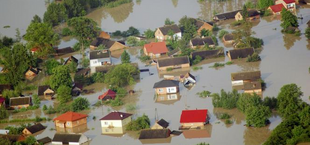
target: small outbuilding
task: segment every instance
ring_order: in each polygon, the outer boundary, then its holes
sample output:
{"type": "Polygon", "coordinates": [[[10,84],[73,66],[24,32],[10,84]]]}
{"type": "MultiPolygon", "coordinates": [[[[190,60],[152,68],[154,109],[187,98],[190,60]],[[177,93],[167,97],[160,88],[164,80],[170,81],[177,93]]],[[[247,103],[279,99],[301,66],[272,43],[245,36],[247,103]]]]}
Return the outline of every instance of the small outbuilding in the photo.
{"type": "Polygon", "coordinates": [[[31,126],[27,127],[22,131],[24,135],[33,135],[39,133],[39,132],[45,130],[43,129],[47,128],[40,123],[37,123],[31,126]]]}
{"type": "Polygon", "coordinates": [[[89,141],[89,139],[83,134],[62,134],[56,133],[53,138],[52,143],[52,144],[63,145],[81,145],[89,141]]]}
{"type": "Polygon", "coordinates": [[[116,93],[110,89],[108,90],[104,93],[104,94],[99,96],[98,99],[104,101],[110,100],[114,100],[116,96],[116,93]]]}
{"type": "Polygon", "coordinates": [[[190,67],[190,62],[188,56],[184,56],[180,57],[168,58],[162,59],[158,59],[157,65],[157,69],[160,71],[166,71],[171,68],[171,69],[186,68],[190,67]]]}
{"type": "Polygon", "coordinates": [[[254,48],[242,48],[244,49],[239,49],[229,50],[227,56],[228,54],[229,59],[231,60],[241,58],[245,58],[254,54],[254,48]]]}

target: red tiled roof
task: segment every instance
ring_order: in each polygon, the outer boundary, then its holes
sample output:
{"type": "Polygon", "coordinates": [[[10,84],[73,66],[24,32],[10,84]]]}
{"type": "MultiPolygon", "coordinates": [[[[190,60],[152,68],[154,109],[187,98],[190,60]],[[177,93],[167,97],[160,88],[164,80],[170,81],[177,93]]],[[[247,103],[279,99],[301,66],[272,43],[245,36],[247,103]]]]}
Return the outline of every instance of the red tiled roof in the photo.
{"type": "Polygon", "coordinates": [[[286,4],[295,3],[295,0],[283,0],[286,4]]]}
{"type": "Polygon", "coordinates": [[[271,9],[274,13],[281,12],[282,8],[284,8],[283,4],[276,4],[278,5],[274,5],[270,6],[271,9]]]}
{"type": "Polygon", "coordinates": [[[120,112],[112,112],[110,113],[104,117],[99,120],[123,120],[131,116],[132,114],[120,112]]]}
{"type": "Polygon", "coordinates": [[[5,100],[5,98],[0,98],[0,104],[2,104],[5,100]]]}
{"type": "Polygon", "coordinates": [[[55,122],[55,120],[64,121],[74,121],[82,119],[88,117],[88,115],[84,114],[77,113],[69,111],[70,112],[67,112],[53,119],[55,122]]]}
{"type": "Polygon", "coordinates": [[[168,51],[167,46],[166,48],[166,43],[164,42],[151,42],[153,43],[145,44],[144,47],[148,53],[159,54],[163,53],[167,53],[168,51]]]}
{"type": "Polygon", "coordinates": [[[30,50],[33,52],[35,52],[39,50],[40,49],[35,47],[30,50]]]}
{"type": "Polygon", "coordinates": [[[180,122],[181,123],[185,123],[200,122],[205,122],[207,117],[207,113],[208,111],[207,109],[204,109],[200,110],[183,110],[181,115],[180,122]]]}
{"type": "Polygon", "coordinates": [[[116,96],[116,93],[113,91],[109,89],[109,90],[104,93],[104,94],[99,96],[99,97],[97,98],[101,100],[107,96],[109,96],[113,98],[113,100],[116,96]]]}

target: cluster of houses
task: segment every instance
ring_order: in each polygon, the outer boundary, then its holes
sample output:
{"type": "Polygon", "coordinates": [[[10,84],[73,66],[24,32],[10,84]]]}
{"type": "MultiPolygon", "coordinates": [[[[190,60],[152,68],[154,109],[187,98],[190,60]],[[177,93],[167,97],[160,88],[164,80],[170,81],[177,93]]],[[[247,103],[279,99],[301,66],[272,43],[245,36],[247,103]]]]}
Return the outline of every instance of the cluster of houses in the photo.
{"type": "Polygon", "coordinates": [[[255,93],[259,95],[262,95],[262,87],[261,76],[261,72],[259,71],[250,71],[252,72],[247,72],[231,73],[231,79],[233,88],[237,90],[243,90],[245,94],[246,93],[253,94],[255,93]]]}

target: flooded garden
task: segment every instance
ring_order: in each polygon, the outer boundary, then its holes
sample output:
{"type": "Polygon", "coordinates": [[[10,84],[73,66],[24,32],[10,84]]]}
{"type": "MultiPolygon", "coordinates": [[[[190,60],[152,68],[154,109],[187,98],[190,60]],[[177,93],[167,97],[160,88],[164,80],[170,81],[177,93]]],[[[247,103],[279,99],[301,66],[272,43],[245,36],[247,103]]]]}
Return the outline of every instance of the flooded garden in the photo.
{"type": "MultiPolygon", "coordinates": [[[[91,105],[90,109],[80,112],[88,115],[87,125],[68,132],[82,133],[91,139],[90,144],[107,144],[111,145],[128,144],[142,144],[138,138],[138,132],[127,131],[122,135],[103,135],[100,123],[100,119],[114,110],[122,112],[132,113],[134,118],[146,114],[150,119],[152,126],[155,122],[155,115],[168,121],[170,130],[177,130],[180,126],[180,118],[182,110],[191,109],[208,109],[209,123],[203,133],[189,131],[178,136],[172,137],[162,142],[156,140],[146,143],[161,144],[159,143],[192,145],[202,142],[210,143],[212,145],[225,144],[238,145],[242,144],[249,145],[259,145],[265,142],[275,127],[281,123],[282,119],[277,113],[272,113],[269,125],[261,128],[247,127],[244,114],[236,109],[229,110],[213,107],[211,97],[201,98],[196,94],[205,90],[218,94],[222,89],[232,92],[231,73],[246,71],[261,71],[261,76],[266,84],[266,89],[262,92],[262,97],[276,97],[283,85],[294,83],[301,87],[303,94],[301,99],[309,104],[310,91],[309,87],[310,79],[309,69],[310,63],[310,41],[306,39],[305,35],[297,36],[290,34],[282,34],[280,25],[281,21],[270,16],[256,20],[252,29],[255,33],[254,36],[263,39],[264,43],[260,56],[262,60],[258,62],[246,62],[242,59],[235,60],[232,65],[216,68],[210,68],[215,62],[224,63],[229,61],[228,56],[204,60],[196,65],[202,68],[198,70],[188,69],[178,69],[168,72],[158,72],[155,65],[147,65],[139,60],[141,47],[130,47],[124,50],[112,52],[112,64],[120,64],[122,51],[127,51],[130,55],[130,62],[138,64],[139,69],[149,69],[149,72],[141,72],[136,84],[129,86],[127,90],[134,90],[135,94],[129,94],[123,98],[124,105],[116,107],[104,105],[98,107],[93,105],[98,102],[98,96],[107,91],[107,86],[101,83],[96,83],[86,87],[85,90],[92,90],[91,94],[82,94],[81,97],[88,99],[91,105]],[[197,82],[190,90],[180,83],[180,91],[176,98],[168,102],[161,102],[156,96],[153,87],[155,83],[163,79],[164,75],[183,75],[188,71],[196,78],[197,82]],[[222,113],[231,114],[231,124],[227,124],[217,116],[222,113]],[[133,110],[128,109],[128,105],[135,106],[133,110]]],[[[86,16],[96,21],[103,31],[112,32],[119,30],[123,31],[132,26],[143,32],[148,29],[154,30],[159,27],[163,26],[166,18],[176,22],[184,16],[202,19],[208,21],[212,20],[214,13],[221,13],[241,9],[246,0],[231,0],[218,2],[213,0],[203,2],[183,0],[133,0],[135,1],[112,8],[102,7],[94,10],[86,16]]],[[[42,18],[48,4],[41,0],[11,0],[0,2],[0,36],[7,36],[14,37],[16,28],[20,29],[23,36],[32,18],[36,14],[42,18]],[[4,26],[11,26],[5,29],[4,26]]],[[[32,118],[36,116],[47,117],[53,119],[60,114],[45,114],[41,109],[43,105],[58,105],[52,101],[42,99],[40,109],[16,113],[11,113],[10,119],[17,118],[32,118]]],[[[301,6],[297,10],[297,16],[303,16],[303,20],[298,20],[300,31],[304,32],[310,19],[309,8],[301,6]]],[[[67,132],[63,130],[56,130],[53,120],[43,122],[47,127],[44,132],[36,136],[37,140],[46,136],[52,138],[56,132],[67,132]]],[[[76,39],[68,38],[60,41],[59,48],[72,47],[77,41],[76,39]]],[[[30,84],[41,85],[45,82],[45,75],[34,79],[30,84]]],[[[225,22],[218,26],[228,31],[238,29],[225,22]]],[[[81,61],[82,55],[78,52],[77,52],[56,59],[66,59],[72,55],[81,61]]],[[[231,46],[227,47],[219,40],[219,46],[224,47],[224,51],[233,50],[231,46]]],[[[9,125],[16,125],[20,123],[12,123],[8,124],[0,124],[1,130],[9,125]]],[[[37,89],[31,93],[37,93],[37,89]]]]}

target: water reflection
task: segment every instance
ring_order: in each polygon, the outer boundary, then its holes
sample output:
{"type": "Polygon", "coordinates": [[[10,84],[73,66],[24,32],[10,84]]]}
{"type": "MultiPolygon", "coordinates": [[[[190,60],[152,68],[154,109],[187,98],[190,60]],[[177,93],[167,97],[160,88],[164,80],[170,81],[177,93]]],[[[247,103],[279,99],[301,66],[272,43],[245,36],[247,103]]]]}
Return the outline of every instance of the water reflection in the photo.
{"type": "Polygon", "coordinates": [[[257,128],[251,127],[246,127],[246,129],[244,131],[244,144],[247,145],[260,145],[266,141],[269,136],[270,136],[271,132],[268,127],[257,128]]]}
{"type": "Polygon", "coordinates": [[[168,138],[154,139],[145,139],[139,141],[143,144],[170,144],[171,142],[172,137],[168,137],[168,138]]]}
{"type": "Polygon", "coordinates": [[[103,9],[105,13],[111,14],[109,15],[113,18],[114,22],[119,23],[123,22],[124,21],[128,18],[129,14],[133,12],[133,8],[134,4],[132,1],[131,3],[123,4],[117,7],[113,8],[103,9]]]}
{"type": "MultiPolygon", "coordinates": [[[[219,108],[215,108],[214,107],[213,112],[218,120],[220,120],[219,118],[220,114],[226,113],[230,115],[231,116],[230,120],[234,121],[237,124],[241,124],[243,120],[244,122],[245,120],[245,115],[237,109],[236,108],[234,109],[226,110],[228,109],[219,108]]],[[[226,126],[229,127],[231,126],[226,126]]]]}
{"type": "Polygon", "coordinates": [[[88,124],[82,124],[84,125],[80,125],[76,127],[70,128],[66,128],[56,127],[57,134],[58,133],[83,133],[87,131],[88,130],[87,125],[88,124]]]}
{"type": "Polygon", "coordinates": [[[175,94],[161,95],[157,95],[155,99],[156,104],[157,103],[160,103],[168,105],[174,104],[176,102],[180,100],[181,96],[179,93],[175,94]]]}
{"type": "Polygon", "coordinates": [[[102,127],[102,134],[107,135],[115,135],[122,136],[125,132],[125,127],[102,127]]]}
{"type": "Polygon", "coordinates": [[[298,39],[298,41],[302,38],[300,36],[296,36],[293,34],[283,34],[284,47],[288,50],[293,46],[294,46],[294,44],[298,39]]]}
{"type": "Polygon", "coordinates": [[[205,126],[204,127],[203,129],[191,130],[183,130],[183,133],[182,133],[186,139],[202,138],[210,138],[211,136],[212,130],[212,126],[213,125],[209,124],[205,126]]]}
{"type": "Polygon", "coordinates": [[[173,4],[174,7],[176,8],[178,4],[178,0],[171,0],[173,4]]]}

